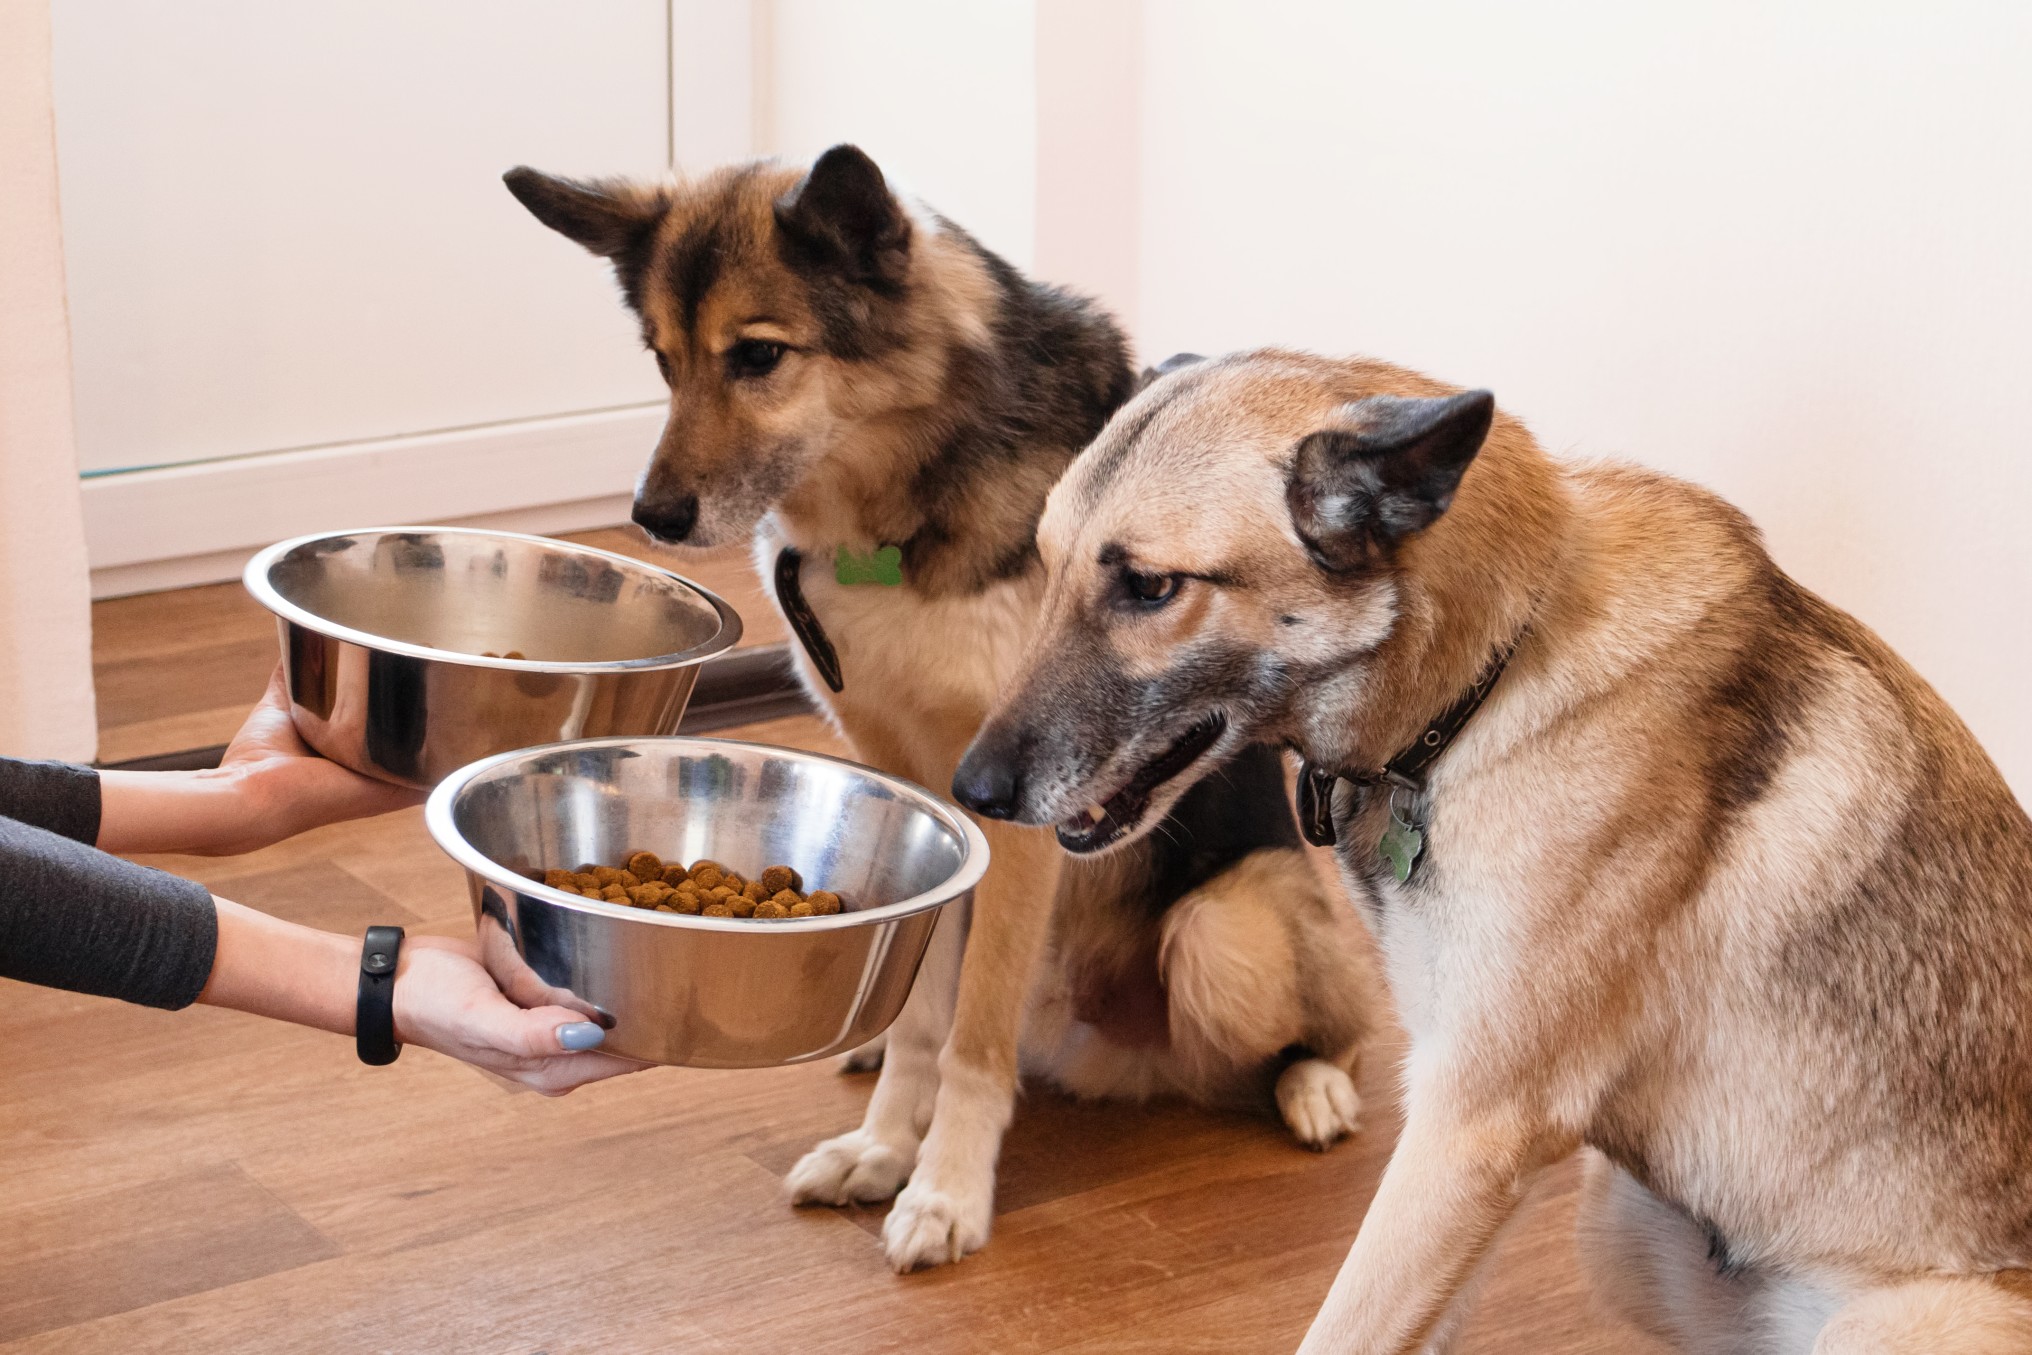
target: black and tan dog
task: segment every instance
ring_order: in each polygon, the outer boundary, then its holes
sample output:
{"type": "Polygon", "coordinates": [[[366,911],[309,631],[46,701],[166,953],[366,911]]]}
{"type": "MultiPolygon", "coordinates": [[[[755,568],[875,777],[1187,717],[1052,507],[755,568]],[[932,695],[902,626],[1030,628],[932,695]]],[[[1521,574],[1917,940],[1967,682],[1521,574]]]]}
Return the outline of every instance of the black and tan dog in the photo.
{"type": "Polygon", "coordinates": [[[1094,800],[1122,809],[1113,839],[1138,833],[1193,784],[1200,762],[1248,740],[1287,740],[1307,762],[1315,835],[1336,837],[1343,878],[1377,932],[1410,1041],[1404,1133],[1305,1350],[1374,1353],[1446,1348],[1493,1240],[1541,1166],[1591,1145],[1583,1243],[1604,1292],[1636,1321],[1690,1351],[2028,1352],[2032,1338],[2032,825],[1965,726],[1879,638],[1781,573],[1742,514],[1692,486],[1624,465],[1558,466],[1494,402],[1382,364],[1264,351],[1169,374],[1126,406],[1053,492],[1039,533],[1050,581],[1034,657],[962,766],[955,790],[985,815],[1080,824],[1094,800]]]}
{"type": "MultiPolygon", "coordinates": [[[[838,146],[805,173],[767,163],[733,168],[682,184],[572,183],[518,168],[506,183],[540,220],[610,261],[672,391],[668,425],[638,489],[634,518],[660,541],[704,548],[753,539],[758,570],[807,644],[802,676],[864,760],[924,784],[945,786],[1003,682],[1023,664],[1043,586],[1034,533],[1049,487],[1135,384],[1124,343],[1112,322],[1088,304],[1024,278],[949,222],[904,204],[861,151],[838,146]]],[[[1360,924],[1313,876],[1282,798],[1283,766],[1271,749],[1240,754],[1197,797],[1180,800],[1160,837],[1132,858],[1072,870],[1048,833],[987,824],[993,857],[968,919],[943,926],[909,1005],[889,1035],[882,1072],[861,1128],[815,1147],[788,1178],[797,1202],[876,1201],[905,1188],[884,1227],[887,1255],[901,1270],[956,1259],[988,1237],[995,1163],[1022,1064],[1080,1095],[1271,1097],[1302,1142],[1322,1148],[1353,1127],[1357,1104],[1350,1074],[1369,1026],[1370,982],[1360,924]]]]}

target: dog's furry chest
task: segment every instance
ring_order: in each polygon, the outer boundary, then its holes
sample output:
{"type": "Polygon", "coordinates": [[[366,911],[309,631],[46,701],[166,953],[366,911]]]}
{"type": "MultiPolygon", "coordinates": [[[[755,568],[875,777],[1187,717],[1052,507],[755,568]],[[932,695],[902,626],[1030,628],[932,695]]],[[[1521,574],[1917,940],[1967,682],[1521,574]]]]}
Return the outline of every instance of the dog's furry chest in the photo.
{"type": "MultiPolygon", "coordinates": [[[[1042,597],[1042,571],[1035,569],[970,594],[927,597],[910,585],[839,584],[829,558],[805,559],[800,580],[807,604],[837,653],[844,689],[833,693],[794,639],[798,672],[816,701],[829,711],[863,757],[880,763],[907,762],[892,768],[941,791],[997,694],[1003,675],[1015,669],[1042,597]]],[[[786,542],[767,529],[756,536],[755,560],[758,576],[773,588],[776,557],[786,542]]]]}

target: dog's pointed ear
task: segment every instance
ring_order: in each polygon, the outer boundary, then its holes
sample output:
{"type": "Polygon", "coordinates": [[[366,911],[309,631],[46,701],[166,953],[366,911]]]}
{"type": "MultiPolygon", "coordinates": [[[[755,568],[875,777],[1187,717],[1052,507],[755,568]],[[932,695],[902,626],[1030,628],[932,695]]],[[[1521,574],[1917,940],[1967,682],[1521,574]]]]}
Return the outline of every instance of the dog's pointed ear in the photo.
{"type": "Polygon", "coordinates": [[[1132,391],[1132,395],[1139,393],[1160,378],[1173,372],[1206,360],[1201,355],[1192,353],[1177,353],[1154,366],[1143,369],[1132,391]]]}
{"type": "Polygon", "coordinates": [[[616,181],[581,182],[549,175],[520,165],[502,176],[507,188],[539,221],[599,255],[614,260],[636,248],[664,216],[667,205],[661,193],[616,181]]]}
{"type": "Polygon", "coordinates": [[[809,172],[775,202],[774,214],[787,246],[805,262],[838,271],[858,282],[881,287],[899,286],[907,274],[911,227],[907,214],[888,186],[879,167],[856,146],[841,143],[822,153],[809,172]]]}
{"type": "Polygon", "coordinates": [[[1298,534],[1321,565],[1333,571],[1353,570],[1381,559],[1405,538],[1427,527],[1448,509],[1464,472],[1484,444],[1493,422],[1494,398],[1488,391],[1477,390],[1446,398],[1370,397],[1342,408],[1332,426],[1308,435],[1298,443],[1287,485],[1287,503],[1298,534]]]}

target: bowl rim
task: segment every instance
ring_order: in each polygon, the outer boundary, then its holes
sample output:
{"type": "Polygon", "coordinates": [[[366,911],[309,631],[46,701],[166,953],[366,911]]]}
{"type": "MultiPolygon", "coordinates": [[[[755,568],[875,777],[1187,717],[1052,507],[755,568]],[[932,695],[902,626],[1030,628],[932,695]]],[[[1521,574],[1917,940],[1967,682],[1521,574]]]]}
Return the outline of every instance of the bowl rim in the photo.
{"type": "Polygon", "coordinates": [[[661,565],[594,547],[531,534],[470,527],[393,525],[307,533],[275,543],[254,554],[242,571],[243,586],[259,604],[285,621],[324,636],[381,652],[464,666],[533,673],[568,674],[620,673],[665,670],[699,665],[736,647],[743,633],[743,622],[733,607],[711,590],[661,565]],[[706,603],[718,617],[718,631],[698,646],[678,652],[623,660],[537,660],[496,658],[407,642],[350,627],[310,611],[282,596],[268,576],[277,560],[307,544],[347,537],[385,536],[398,534],[482,537],[533,544],[558,553],[599,558],[626,569],[659,576],[672,581],[706,603]]]}
{"type": "Polygon", "coordinates": [[[506,752],[471,763],[447,776],[431,793],[425,807],[425,824],[436,845],[471,875],[554,906],[651,925],[762,935],[827,931],[883,923],[940,907],[977,888],[989,865],[990,848],[984,833],[962,809],[913,782],[845,758],[761,742],[680,735],[618,736],[560,741],[506,752]],[[522,875],[480,853],[459,832],[452,816],[460,792],[500,765],[560,751],[646,744],[714,751],[730,748],[759,750],[775,757],[842,767],[874,781],[910,800],[952,830],[965,845],[961,868],[934,888],[884,906],[826,916],[766,920],[760,926],[754,920],[658,912],[569,894],[522,875]]]}

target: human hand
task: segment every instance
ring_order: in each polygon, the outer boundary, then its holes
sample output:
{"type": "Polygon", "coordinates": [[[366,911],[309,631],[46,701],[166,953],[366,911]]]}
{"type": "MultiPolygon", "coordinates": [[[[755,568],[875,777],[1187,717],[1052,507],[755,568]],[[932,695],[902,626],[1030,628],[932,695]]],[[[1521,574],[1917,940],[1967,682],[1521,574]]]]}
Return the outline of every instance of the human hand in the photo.
{"type": "Polygon", "coordinates": [[[248,800],[244,840],[217,849],[241,852],[278,841],[317,826],[386,813],[423,803],[428,793],[367,777],[322,757],[304,743],[291,718],[284,673],[279,663],[260,702],[253,708],[222,756],[218,772],[237,783],[248,800]]]}
{"type": "Polygon", "coordinates": [[[594,1051],[606,1031],[573,1008],[553,1004],[524,1008],[502,993],[479,959],[477,942],[433,936],[410,936],[402,948],[393,997],[396,1040],[429,1048],[499,1075],[549,1096],[562,1095],[585,1083],[640,1070],[648,1065],[594,1051]]]}
{"type": "Polygon", "coordinates": [[[260,702],[249,714],[216,767],[195,771],[100,771],[101,813],[97,845],[111,853],[169,852],[219,856],[252,851],[322,825],[389,812],[421,803],[428,794],[357,774],[316,754],[299,737],[292,722],[282,671],[278,665],[260,702]]]}

